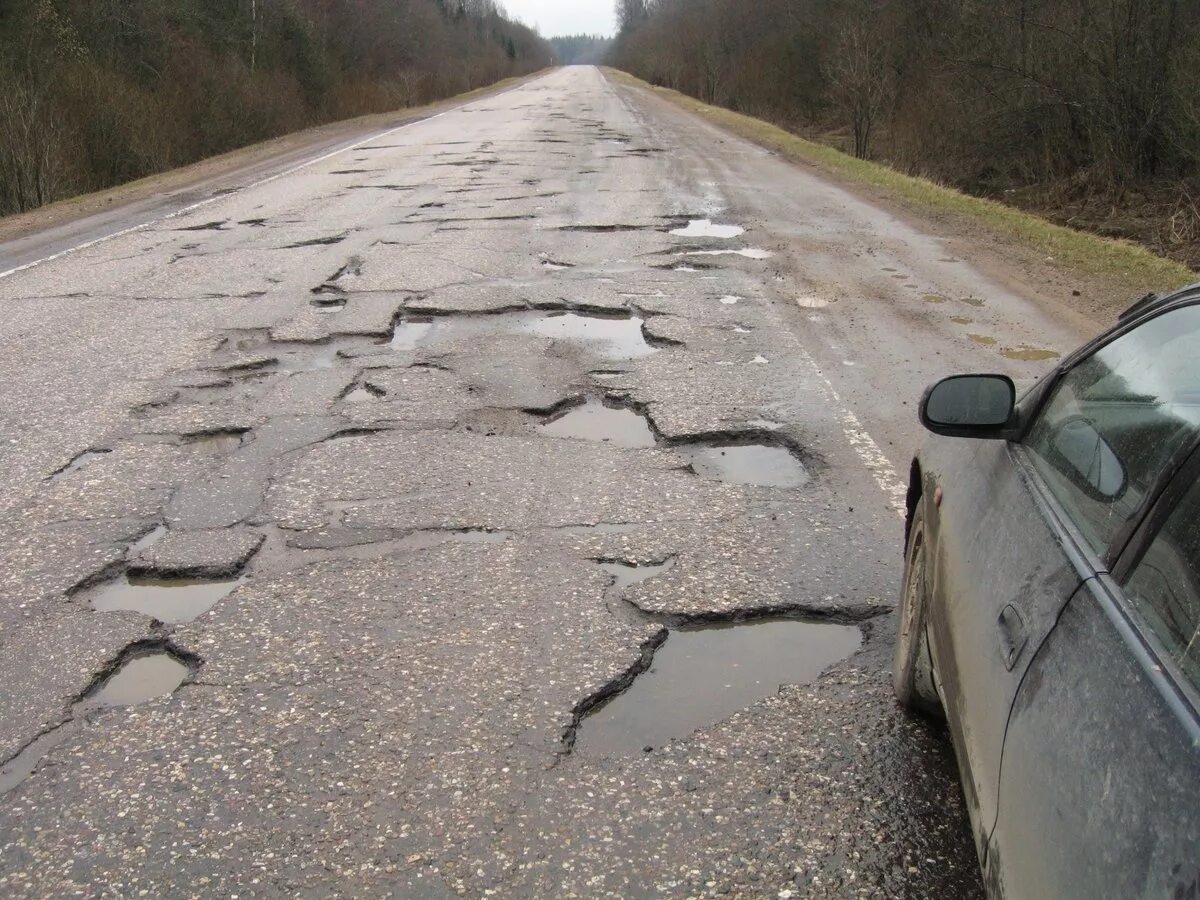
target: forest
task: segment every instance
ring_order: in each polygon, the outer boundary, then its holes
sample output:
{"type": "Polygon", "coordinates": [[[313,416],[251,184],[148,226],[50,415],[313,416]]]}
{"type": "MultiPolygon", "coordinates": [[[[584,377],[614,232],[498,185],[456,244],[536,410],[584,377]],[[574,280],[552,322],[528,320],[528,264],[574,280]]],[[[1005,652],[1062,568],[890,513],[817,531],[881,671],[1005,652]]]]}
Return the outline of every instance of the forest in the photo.
{"type": "Polygon", "coordinates": [[[800,134],[979,195],[996,198],[1099,233],[1133,238],[1195,267],[1200,265],[1200,4],[1192,0],[753,0],[617,0],[619,31],[611,62],[646,81],[772,122],[800,134]]]}
{"type": "Polygon", "coordinates": [[[430,102],[550,65],[552,50],[532,29],[508,19],[494,0],[0,0],[0,215],[31,209],[58,199],[115,185],[315,124],[430,102]]]}

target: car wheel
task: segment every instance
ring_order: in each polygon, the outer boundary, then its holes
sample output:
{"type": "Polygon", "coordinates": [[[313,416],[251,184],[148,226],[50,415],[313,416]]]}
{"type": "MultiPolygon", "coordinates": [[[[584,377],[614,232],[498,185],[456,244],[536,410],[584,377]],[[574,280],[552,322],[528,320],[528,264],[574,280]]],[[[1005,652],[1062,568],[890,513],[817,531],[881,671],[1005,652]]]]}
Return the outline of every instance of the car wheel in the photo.
{"type": "Polygon", "coordinates": [[[937,716],[942,716],[941,705],[934,684],[932,666],[926,639],[926,621],[928,606],[928,595],[926,577],[927,550],[923,508],[919,504],[910,525],[906,557],[903,587],[898,615],[899,621],[893,668],[893,684],[896,696],[904,707],[937,716]]]}

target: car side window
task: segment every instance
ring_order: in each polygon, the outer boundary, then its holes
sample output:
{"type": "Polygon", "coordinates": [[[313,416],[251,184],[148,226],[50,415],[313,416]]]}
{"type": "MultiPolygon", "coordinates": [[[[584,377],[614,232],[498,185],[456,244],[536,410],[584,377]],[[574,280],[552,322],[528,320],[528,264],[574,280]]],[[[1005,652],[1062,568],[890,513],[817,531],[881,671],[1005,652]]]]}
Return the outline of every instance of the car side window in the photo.
{"type": "Polygon", "coordinates": [[[1131,571],[1124,586],[1127,599],[1194,687],[1200,691],[1200,482],[1192,485],[1131,571]]]}
{"type": "Polygon", "coordinates": [[[1200,306],[1192,305],[1166,312],[1121,335],[1075,365],[1063,377],[1024,441],[1033,465],[1095,552],[1104,553],[1118,532],[1135,513],[1176,451],[1196,437],[1200,430],[1200,306]]]}

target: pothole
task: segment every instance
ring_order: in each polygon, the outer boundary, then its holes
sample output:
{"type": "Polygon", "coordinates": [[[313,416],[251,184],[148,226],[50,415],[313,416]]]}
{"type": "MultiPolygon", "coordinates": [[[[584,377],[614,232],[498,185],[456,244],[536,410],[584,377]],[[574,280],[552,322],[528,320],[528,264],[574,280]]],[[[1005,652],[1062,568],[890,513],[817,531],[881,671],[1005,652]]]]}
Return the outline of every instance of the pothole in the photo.
{"type": "Polygon", "coordinates": [[[129,556],[133,556],[153,546],[166,537],[168,530],[165,525],[159,524],[130,544],[127,551],[129,556]]]}
{"type": "Polygon", "coordinates": [[[341,398],[343,402],[358,403],[371,401],[385,396],[385,392],[367,385],[359,384],[349,391],[341,398]]]}
{"type": "Polygon", "coordinates": [[[84,592],[84,597],[97,612],[126,611],[138,612],[162,622],[174,624],[191,621],[209,610],[247,580],[246,576],[233,579],[207,579],[161,578],[125,575],[99,585],[84,592]]]}
{"type": "Polygon", "coordinates": [[[688,251],[682,255],[690,256],[716,256],[735,255],[750,259],[759,260],[763,260],[771,258],[774,255],[769,251],[759,248],[743,248],[737,249],[697,250],[688,251]]]}
{"type": "Polygon", "coordinates": [[[565,341],[586,344],[602,356],[611,359],[631,359],[651,355],[658,350],[648,343],[642,329],[644,320],[638,317],[598,315],[574,312],[541,312],[532,310],[476,316],[453,315],[433,317],[405,317],[396,323],[389,346],[397,350],[411,350],[456,340],[463,340],[507,333],[528,333],[565,341]]]}
{"type": "Polygon", "coordinates": [[[722,239],[731,239],[744,233],[745,229],[736,225],[724,225],[716,224],[708,219],[696,219],[690,221],[686,227],[673,229],[670,234],[683,237],[708,237],[722,239]]]}
{"type": "Polygon", "coordinates": [[[56,483],[101,457],[111,452],[108,448],[95,450],[89,449],[80,453],[73,458],[64,466],[46,478],[52,483],[56,483]]]}
{"type": "Polygon", "coordinates": [[[343,296],[325,294],[316,296],[308,302],[319,312],[329,314],[335,314],[344,311],[348,303],[348,299],[343,296]]]}
{"type": "Polygon", "coordinates": [[[174,692],[186,679],[190,673],[190,667],[175,654],[166,649],[131,655],[116,671],[105,680],[81,702],[90,707],[106,708],[136,705],[174,692]]]}
{"type": "Polygon", "coordinates": [[[488,544],[502,544],[514,538],[514,532],[502,530],[493,530],[482,528],[466,528],[464,529],[434,529],[415,532],[395,542],[397,549],[410,550],[419,550],[430,549],[448,543],[488,544]]]}
{"type": "Polygon", "coordinates": [[[693,443],[676,446],[677,451],[687,458],[693,470],[701,477],[733,484],[794,488],[807,484],[811,480],[808,471],[797,457],[784,447],[760,443],[718,444],[708,443],[693,443]]]}
{"type": "Polygon", "coordinates": [[[180,687],[193,671],[184,659],[168,648],[146,649],[140,648],[127,652],[112,673],[73,704],[68,720],[61,725],[38,736],[0,768],[0,795],[8,793],[30,777],[47,753],[64,743],[90,714],[103,709],[135,705],[170,694],[180,687]]]}
{"type": "Polygon", "coordinates": [[[232,452],[243,445],[247,431],[238,431],[226,430],[200,433],[186,436],[183,440],[183,445],[216,454],[222,454],[232,452]]]}
{"type": "Polygon", "coordinates": [[[695,730],[721,722],[732,714],[776,693],[783,684],[801,685],[813,682],[825,669],[855,653],[862,644],[861,630],[853,626],[785,620],[771,620],[670,630],[666,642],[656,650],[649,669],[635,678],[628,689],[591,710],[576,732],[575,751],[592,756],[613,756],[637,753],[692,734],[695,730]]]}
{"type": "Polygon", "coordinates": [[[618,561],[599,561],[598,566],[614,579],[610,589],[618,593],[631,586],[648,580],[671,570],[676,564],[676,558],[672,557],[658,564],[635,565],[618,561]]]}
{"type": "Polygon", "coordinates": [[[540,432],[551,436],[580,439],[609,443],[615,446],[628,449],[656,447],[655,437],[646,417],[630,409],[609,404],[590,397],[584,404],[570,409],[540,426],[540,432]]]}

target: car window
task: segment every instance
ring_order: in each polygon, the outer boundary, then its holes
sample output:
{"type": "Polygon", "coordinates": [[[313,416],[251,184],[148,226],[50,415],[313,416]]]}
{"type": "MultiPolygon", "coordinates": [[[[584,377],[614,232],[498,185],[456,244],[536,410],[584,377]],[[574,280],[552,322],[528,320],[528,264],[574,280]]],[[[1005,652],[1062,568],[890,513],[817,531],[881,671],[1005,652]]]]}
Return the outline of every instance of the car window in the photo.
{"type": "Polygon", "coordinates": [[[1095,551],[1102,554],[1120,529],[1132,517],[1174,453],[1197,435],[1200,419],[1200,306],[1193,305],[1164,313],[1106,344],[1067,372],[1041,412],[1024,442],[1036,469],[1095,551]]]}
{"type": "Polygon", "coordinates": [[[1125,586],[1126,595],[1136,611],[1160,641],[1194,687],[1200,690],[1200,482],[1192,486],[1161,529],[1127,579],[1125,586]]]}

